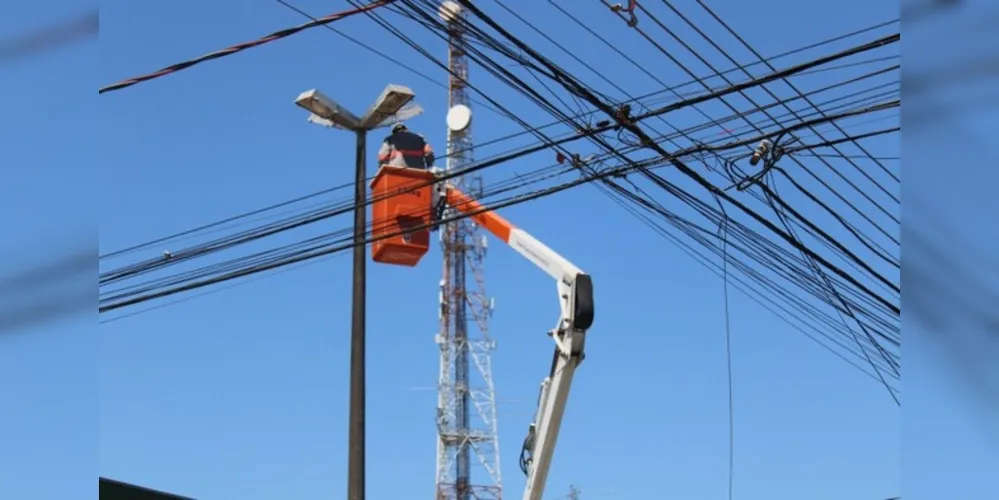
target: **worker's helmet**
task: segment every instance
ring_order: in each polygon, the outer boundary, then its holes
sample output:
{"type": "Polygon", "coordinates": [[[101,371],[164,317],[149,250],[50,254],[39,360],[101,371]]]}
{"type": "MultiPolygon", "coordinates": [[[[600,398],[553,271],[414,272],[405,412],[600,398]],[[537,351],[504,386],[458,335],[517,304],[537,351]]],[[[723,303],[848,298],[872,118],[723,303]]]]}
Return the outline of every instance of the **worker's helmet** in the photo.
{"type": "Polygon", "coordinates": [[[407,130],[407,128],[405,124],[400,122],[401,123],[396,123],[392,128],[392,133],[396,133],[398,132],[407,130]]]}

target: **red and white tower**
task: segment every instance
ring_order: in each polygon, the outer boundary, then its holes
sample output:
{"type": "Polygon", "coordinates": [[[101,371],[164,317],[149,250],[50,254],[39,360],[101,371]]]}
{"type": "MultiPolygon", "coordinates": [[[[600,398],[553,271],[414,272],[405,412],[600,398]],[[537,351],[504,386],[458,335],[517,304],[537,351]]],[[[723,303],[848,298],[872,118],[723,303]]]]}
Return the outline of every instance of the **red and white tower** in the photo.
{"type": "MultiPolygon", "coordinates": [[[[489,334],[488,321],[492,311],[492,301],[486,296],[483,264],[486,252],[486,238],[471,221],[463,220],[448,224],[439,231],[443,249],[443,277],[440,284],[440,333],[435,337],[440,350],[440,370],[438,382],[436,500],[489,500],[502,498],[495,392],[491,372],[491,352],[496,346],[489,334]]],[[[440,14],[449,27],[449,97],[447,155],[447,171],[461,170],[472,164],[471,111],[468,95],[468,67],[464,38],[465,14],[458,3],[450,0],[441,5],[440,14]]],[[[463,176],[452,180],[461,190],[474,197],[481,197],[483,180],[477,176],[463,176]]]]}

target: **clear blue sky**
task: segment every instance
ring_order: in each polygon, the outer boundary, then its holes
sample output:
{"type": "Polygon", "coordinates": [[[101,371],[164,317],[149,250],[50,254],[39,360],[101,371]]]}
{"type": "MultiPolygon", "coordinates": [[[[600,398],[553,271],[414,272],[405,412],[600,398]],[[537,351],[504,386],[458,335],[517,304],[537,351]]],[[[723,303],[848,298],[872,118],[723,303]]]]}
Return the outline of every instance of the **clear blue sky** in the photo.
{"type": "MultiPolygon", "coordinates": [[[[27,209],[16,223],[25,235],[53,220],[99,219],[101,254],[349,181],[352,169],[352,137],[310,125],[292,101],[299,92],[316,86],[360,111],[387,82],[409,85],[428,112],[409,123],[443,150],[446,92],[320,28],[100,98],[98,109],[92,88],[302,22],[302,17],[275,2],[196,1],[141,2],[103,2],[99,66],[91,64],[98,48],[92,43],[24,63],[0,77],[4,108],[24,128],[3,139],[5,169],[20,188],[0,191],[27,209]],[[61,92],[53,100],[100,118],[95,122],[52,117],[60,108],[36,108],[47,92],[61,92]],[[7,166],[42,164],[55,185],[7,166]],[[95,215],[81,208],[84,193],[97,194],[95,215]]],[[[9,498],[72,498],[92,479],[95,453],[100,475],[205,499],[336,498],[345,494],[350,259],[333,260],[99,327],[99,343],[80,335],[90,324],[49,326],[44,335],[11,337],[0,351],[0,373],[7,382],[0,420],[0,490],[9,498]],[[45,496],[32,497],[23,487],[32,478],[49,482],[45,496]]],[[[598,318],[570,402],[546,498],[556,498],[576,483],[588,500],[643,498],[725,498],[728,455],[722,281],[588,187],[505,211],[506,215],[589,271],[597,280],[598,318]]],[[[734,291],[731,304],[736,414],[735,496],[739,500],[884,498],[900,493],[899,410],[881,387],[734,291]]],[[[435,397],[436,367],[438,248],[416,270],[369,266],[368,499],[411,498],[433,494],[435,397]]],[[[552,348],[544,333],[557,313],[550,279],[507,250],[493,244],[487,271],[489,290],[499,304],[491,328],[500,345],[493,359],[499,406],[506,497],[518,497],[524,481],[515,461],[552,348]]],[[[884,2],[773,2],[713,2],[712,7],[764,55],[777,53],[897,16],[896,4],[884,2]],[[778,19],[814,19],[762,28],[778,19]]],[[[360,17],[336,26],[380,49],[392,51],[443,82],[444,74],[360,17]]],[[[633,37],[619,42],[668,82],[686,81],[666,60],[633,37]]],[[[483,89],[512,105],[528,123],[547,123],[551,118],[485,77],[483,89]]],[[[52,13],[19,5],[0,21],[4,33],[44,24],[52,13]]],[[[479,109],[474,132],[481,141],[518,130],[515,124],[479,109]]],[[[523,159],[485,174],[488,181],[549,164],[548,157],[523,159]]],[[[577,11],[593,27],[622,32],[606,10],[589,5],[577,11]]],[[[557,39],[577,43],[582,54],[599,43],[560,23],[548,27],[557,39]]],[[[317,16],[338,10],[348,3],[296,0],[293,4],[317,16]]],[[[954,462],[982,463],[959,441],[950,441],[954,462]]],[[[634,70],[609,57],[597,62],[610,75],[634,70]]],[[[443,57],[445,47],[421,30],[412,36],[443,57]]],[[[656,89],[652,81],[629,84],[636,94],[656,89]]],[[[898,145],[886,140],[879,152],[898,155],[898,145]]],[[[328,223],[328,231],[350,224],[343,219],[328,223]]],[[[52,0],[52,10],[66,10],[68,2],[52,0]]],[[[534,0],[507,0],[522,9],[534,0]]],[[[507,20],[488,0],[483,7],[507,20]]],[[[941,411],[931,421],[956,418],[941,411]]]]}

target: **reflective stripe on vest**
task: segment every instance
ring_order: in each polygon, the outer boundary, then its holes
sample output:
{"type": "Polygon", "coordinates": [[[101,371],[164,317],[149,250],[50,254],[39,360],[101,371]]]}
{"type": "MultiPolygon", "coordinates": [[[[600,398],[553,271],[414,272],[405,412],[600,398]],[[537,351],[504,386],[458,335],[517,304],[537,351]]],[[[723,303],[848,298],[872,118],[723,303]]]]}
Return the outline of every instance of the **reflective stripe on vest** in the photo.
{"type": "Polygon", "coordinates": [[[420,157],[424,155],[424,152],[420,150],[398,150],[398,149],[393,152],[406,156],[420,157]]]}

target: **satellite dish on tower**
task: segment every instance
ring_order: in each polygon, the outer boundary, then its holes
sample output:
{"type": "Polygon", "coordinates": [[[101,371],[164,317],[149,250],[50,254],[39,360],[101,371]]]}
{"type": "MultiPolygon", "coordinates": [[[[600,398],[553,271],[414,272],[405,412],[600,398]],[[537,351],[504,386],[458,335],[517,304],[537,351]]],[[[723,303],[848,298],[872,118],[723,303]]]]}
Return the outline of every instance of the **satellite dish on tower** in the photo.
{"type": "Polygon", "coordinates": [[[464,131],[470,124],[472,116],[470,107],[460,104],[459,104],[454,106],[448,111],[446,119],[448,128],[452,131],[457,132],[464,131]]]}
{"type": "Polygon", "coordinates": [[[446,0],[441,6],[439,10],[439,15],[444,21],[449,23],[457,20],[461,13],[462,9],[461,5],[452,0],[446,0]]]}

